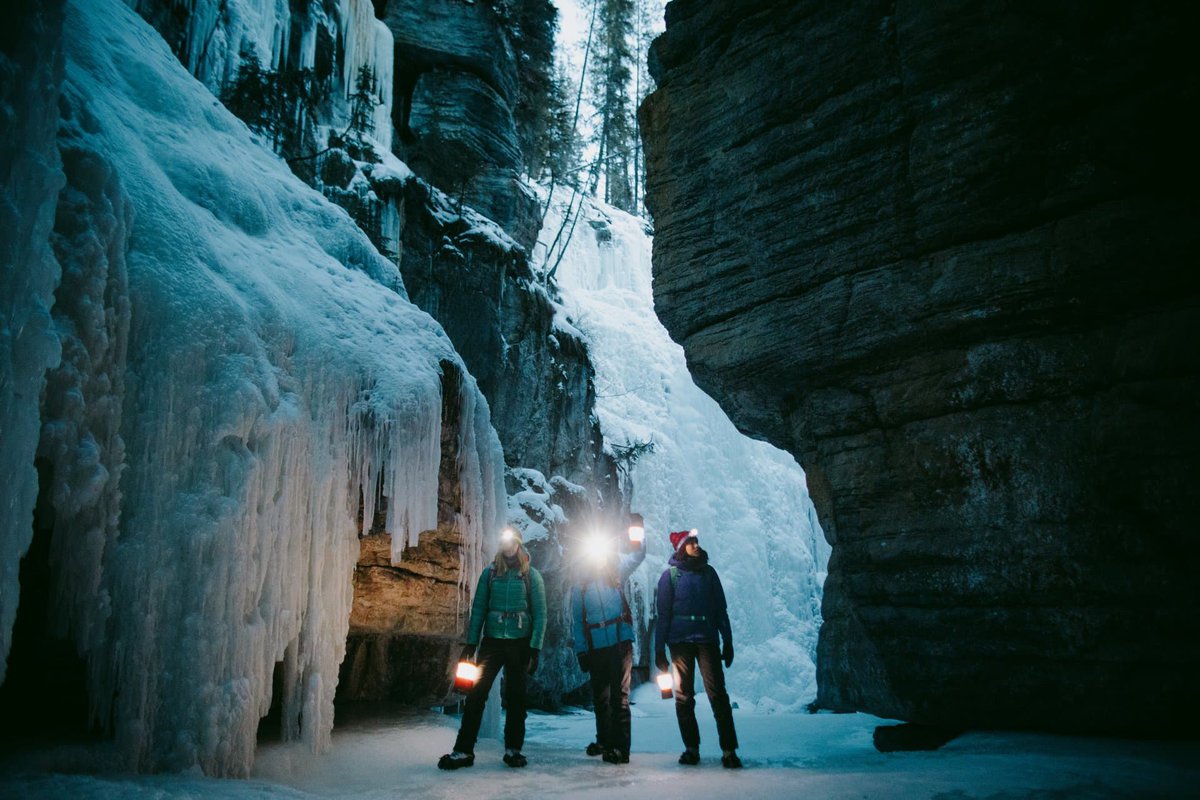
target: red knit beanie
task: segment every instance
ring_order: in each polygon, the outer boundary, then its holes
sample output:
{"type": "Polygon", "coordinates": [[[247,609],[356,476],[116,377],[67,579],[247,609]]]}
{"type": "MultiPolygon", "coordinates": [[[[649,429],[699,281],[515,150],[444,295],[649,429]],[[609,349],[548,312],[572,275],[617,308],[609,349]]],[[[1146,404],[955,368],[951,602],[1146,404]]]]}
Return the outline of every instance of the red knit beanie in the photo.
{"type": "Polygon", "coordinates": [[[689,538],[696,537],[692,530],[681,531],[672,532],[668,535],[674,551],[678,552],[683,543],[689,538]]]}

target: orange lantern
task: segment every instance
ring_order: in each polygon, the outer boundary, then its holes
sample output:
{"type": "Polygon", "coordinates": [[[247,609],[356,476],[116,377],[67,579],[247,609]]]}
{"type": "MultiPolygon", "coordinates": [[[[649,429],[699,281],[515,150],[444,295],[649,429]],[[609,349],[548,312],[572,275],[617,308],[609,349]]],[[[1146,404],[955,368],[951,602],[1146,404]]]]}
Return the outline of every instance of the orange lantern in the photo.
{"type": "Polygon", "coordinates": [[[657,683],[660,690],[661,699],[670,699],[673,695],[673,679],[671,674],[664,672],[657,675],[657,683]]]}
{"type": "Polygon", "coordinates": [[[469,661],[459,661],[457,666],[454,683],[454,689],[459,692],[466,693],[470,692],[476,684],[481,674],[481,668],[477,665],[469,661]]]}

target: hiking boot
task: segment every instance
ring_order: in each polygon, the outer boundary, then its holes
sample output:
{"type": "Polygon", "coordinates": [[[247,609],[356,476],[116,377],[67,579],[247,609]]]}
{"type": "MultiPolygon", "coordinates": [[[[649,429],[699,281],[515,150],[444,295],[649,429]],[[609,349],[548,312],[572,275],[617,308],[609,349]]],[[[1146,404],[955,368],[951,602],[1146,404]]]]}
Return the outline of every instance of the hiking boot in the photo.
{"type": "Polygon", "coordinates": [[[697,749],[688,748],[683,751],[678,760],[678,763],[685,765],[696,765],[700,763],[700,757],[697,749]]]}
{"type": "Polygon", "coordinates": [[[517,750],[510,748],[506,750],[502,761],[508,766],[512,768],[519,768],[527,766],[527,759],[517,750]]]}
{"type": "Polygon", "coordinates": [[[629,764],[629,756],[625,756],[624,752],[617,750],[606,750],[604,753],[604,759],[611,764],[629,764]]]}
{"type": "Polygon", "coordinates": [[[735,751],[729,750],[731,751],[724,751],[721,759],[722,767],[729,769],[739,769],[744,766],[735,751]]]}
{"type": "Polygon", "coordinates": [[[586,754],[589,756],[598,756],[603,753],[603,749],[597,742],[592,742],[587,745],[586,750],[586,754]]]}
{"type": "Polygon", "coordinates": [[[469,753],[463,753],[459,751],[455,751],[451,753],[443,755],[439,760],[438,765],[438,769],[451,770],[473,766],[474,762],[474,755],[469,753]]]}

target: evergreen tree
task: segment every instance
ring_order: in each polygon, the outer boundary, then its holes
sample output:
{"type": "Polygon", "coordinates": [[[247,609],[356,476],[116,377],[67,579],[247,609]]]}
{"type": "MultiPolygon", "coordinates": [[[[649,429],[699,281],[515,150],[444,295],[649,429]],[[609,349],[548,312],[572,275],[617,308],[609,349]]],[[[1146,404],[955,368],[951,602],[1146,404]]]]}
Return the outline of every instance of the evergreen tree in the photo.
{"type": "Polygon", "coordinates": [[[655,15],[661,16],[663,9],[663,0],[636,0],[635,19],[635,40],[637,47],[635,59],[634,88],[634,141],[633,186],[634,206],[640,214],[643,209],[645,190],[645,164],[641,141],[640,123],[637,118],[636,111],[655,87],[647,67],[650,47],[655,35],[655,15]]]}
{"type": "Polygon", "coordinates": [[[576,186],[578,182],[577,166],[581,158],[582,143],[577,132],[572,94],[574,90],[570,79],[562,69],[557,69],[554,75],[546,109],[547,120],[542,142],[538,144],[538,150],[542,155],[538,173],[549,172],[553,180],[560,185],[576,186]]]}
{"type": "Polygon", "coordinates": [[[233,80],[224,85],[221,99],[225,106],[255,132],[274,139],[278,129],[278,121],[276,112],[277,82],[275,73],[263,70],[257,54],[252,51],[243,50],[240,55],[240,61],[237,73],[233,80]]]}
{"type": "Polygon", "coordinates": [[[593,75],[593,95],[598,115],[597,135],[598,157],[593,173],[592,190],[596,190],[602,174],[604,179],[604,201],[632,213],[635,209],[631,178],[631,166],[635,144],[635,129],[630,87],[633,80],[634,52],[634,0],[597,0],[599,28],[596,51],[597,67],[593,75]]]}
{"type": "Polygon", "coordinates": [[[377,81],[373,70],[368,64],[360,66],[356,77],[355,90],[349,97],[349,106],[350,114],[347,138],[354,138],[360,143],[364,142],[366,137],[373,135],[375,130],[375,109],[380,103],[377,97],[377,81]]]}
{"type": "Polygon", "coordinates": [[[349,97],[349,119],[344,143],[351,155],[360,161],[377,161],[378,159],[368,138],[375,133],[375,110],[380,104],[376,77],[372,68],[364,64],[359,68],[355,83],[355,90],[349,97]]]}
{"type": "Polygon", "coordinates": [[[553,71],[555,33],[557,29],[557,12],[550,0],[515,0],[504,19],[516,56],[519,95],[514,114],[519,142],[527,173],[535,179],[540,176],[550,155],[551,108],[555,89],[553,71]]]}
{"type": "MultiPolygon", "coordinates": [[[[275,152],[290,160],[311,151],[314,146],[316,109],[321,97],[321,84],[309,69],[285,70],[281,73],[263,69],[257,55],[252,51],[242,51],[237,75],[222,87],[221,99],[228,109],[242,120],[255,132],[269,139],[275,152]]],[[[300,174],[305,180],[310,176],[300,174]]]]}

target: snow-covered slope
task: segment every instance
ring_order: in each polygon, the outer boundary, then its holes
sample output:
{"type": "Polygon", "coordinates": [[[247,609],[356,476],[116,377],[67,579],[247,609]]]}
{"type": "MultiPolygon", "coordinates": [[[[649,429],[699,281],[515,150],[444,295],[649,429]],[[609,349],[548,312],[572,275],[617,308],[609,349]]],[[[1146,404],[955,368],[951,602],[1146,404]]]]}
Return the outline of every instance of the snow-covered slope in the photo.
{"type": "MultiPolygon", "coordinates": [[[[366,496],[368,524],[376,484],[387,494],[395,556],[422,531],[436,527],[443,370],[466,371],[438,324],[406,301],[396,267],[377,253],[347,215],[306,187],[182,68],[156,32],[118,0],[78,0],[68,7],[62,145],[70,195],[77,199],[60,222],[59,258],[74,258],[78,285],[96,284],[93,300],[61,321],[66,367],[82,373],[103,368],[113,380],[78,380],[42,439],[55,456],[55,505],[60,517],[54,554],[61,619],[88,658],[95,716],[113,718],[119,748],[130,766],[157,769],[199,765],[210,774],[246,774],[253,759],[257,723],[271,702],[273,669],[282,662],[284,730],[319,747],[328,742],[337,672],[345,644],[357,542],[359,497],[366,496]]],[[[477,574],[485,541],[503,514],[502,455],[476,384],[466,375],[457,405],[465,580],[477,574]]]]}
{"type": "MultiPolygon", "coordinates": [[[[808,495],[804,473],[789,454],[741,435],[716,403],[693,384],[682,349],[672,342],[654,312],[651,285],[651,241],[641,221],[614,208],[588,200],[557,273],[569,317],[586,336],[597,373],[598,410],[605,439],[611,444],[653,440],[655,450],[635,463],[632,479],[632,508],[646,515],[649,556],[634,578],[639,590],[652,592],[671,552],[666,532],[696,527],[727,592],[737,654],[727,682],[738,702],[767,710],[798,708],[815,697],[815,651],[822,587],[829,551],[808,495]]],[[[571,192],[558,188],[540,240],[553,241],[571,192]]]]}

